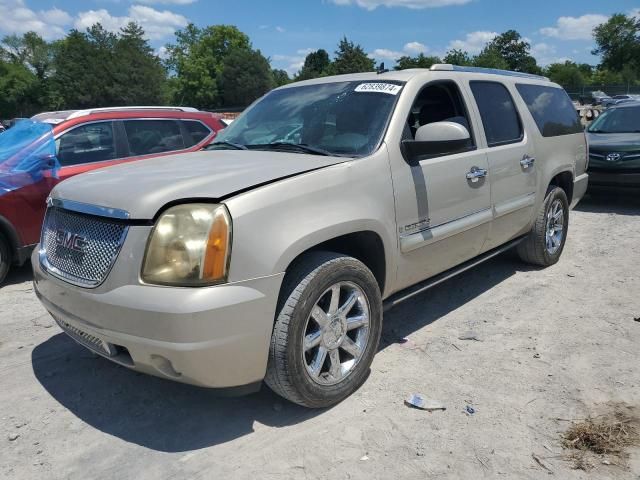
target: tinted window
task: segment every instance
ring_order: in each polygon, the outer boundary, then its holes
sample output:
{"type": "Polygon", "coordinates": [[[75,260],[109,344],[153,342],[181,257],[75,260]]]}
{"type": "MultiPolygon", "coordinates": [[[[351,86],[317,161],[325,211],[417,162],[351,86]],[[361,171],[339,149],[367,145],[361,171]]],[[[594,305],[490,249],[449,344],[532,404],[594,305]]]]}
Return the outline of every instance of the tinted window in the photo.
{"type": "Polygon", "coordinates": [[[185,139],[185,146],[190,147],[200,142],[208,136],[212,131],[202,123],[198,121],[182,121],[182,123],[186,129],[188,133],[187,137],[185,139]]]}
{"type": "Polygon", "coordinates": [[[496,82],[471,82],[470,86],[479,109],[487,140],[489,147],[493,146],[516,142],[520,140],[523,134],[520,119],[512,98],[505,86],[496,82]]]}
{"type": "Polygon", "coordinates": [[[61,165],[71,165],[116,159],[116,153],[112,122],[100,122],[98,123],[92,123],[80,126],[62,135],[57,141],[57,156],[61,165]]]}
{"type": "Polygon", "coordinates": [[[564,90],[558,88],[545,86],[518,84],[516,87],[526,104],[535,121],[540,132],[544,137],[548,137],[578,133],[582,131],[582,129],[577,111],[569,97],[564,90]]]}
{"type": "Polygon", "coordinates": [[[185,148],[184,141],[177,121],[171,120],[126,120],[124,124],[128,140],[131,155],[144,155],[176,150],[185,148]]]}

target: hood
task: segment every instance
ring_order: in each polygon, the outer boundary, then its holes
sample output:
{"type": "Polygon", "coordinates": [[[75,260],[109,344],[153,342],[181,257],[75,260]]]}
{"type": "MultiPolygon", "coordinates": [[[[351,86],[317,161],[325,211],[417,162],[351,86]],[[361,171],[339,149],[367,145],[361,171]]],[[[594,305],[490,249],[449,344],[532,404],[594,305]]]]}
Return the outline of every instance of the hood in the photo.
{"type": "Polygon", "coordinates": [[[58,185],[50,196],[58,198],[127,211],[132,219],[151,219],[164,205],[177,200],[199,198],[217,200],[251,188],[283,178],[351,160],[347,158],[267,151],[216,150],[173,155],[132,162],[88,172],[71,178],[58,185]]]}
{"type": "Polygon", "coordinates": [[[591,150],[599,152],[609,152],[613,151],[617,152],[636,151],[640,151],[640,133],[591,133],[587,132],[588,138],[588,143],[591,150]]]}

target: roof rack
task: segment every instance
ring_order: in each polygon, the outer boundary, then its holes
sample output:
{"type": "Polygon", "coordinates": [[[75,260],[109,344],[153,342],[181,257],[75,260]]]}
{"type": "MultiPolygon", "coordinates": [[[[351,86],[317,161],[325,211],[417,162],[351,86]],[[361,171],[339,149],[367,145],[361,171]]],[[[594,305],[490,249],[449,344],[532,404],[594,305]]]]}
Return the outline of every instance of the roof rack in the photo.
{"type": "Polygon", "coordinates": [[[190,107],[168,106],[125,106],[121,107],[110,107],[90,109],[80,110],[71,113],[67,119],[72,119],[96,113],[120,111],[154,110],[170,110],[184,112],[198,112],[198,109],[190,107]]]}
{"type": "Polygon", "coordinates": [[[450,71],[474,73],[479,73],[518,77],[549,81],[549,78],[539,75],[498,69],[466,66],[461,66],[449,64],[435,64],[430,67],[430,71],[450,71]]]}

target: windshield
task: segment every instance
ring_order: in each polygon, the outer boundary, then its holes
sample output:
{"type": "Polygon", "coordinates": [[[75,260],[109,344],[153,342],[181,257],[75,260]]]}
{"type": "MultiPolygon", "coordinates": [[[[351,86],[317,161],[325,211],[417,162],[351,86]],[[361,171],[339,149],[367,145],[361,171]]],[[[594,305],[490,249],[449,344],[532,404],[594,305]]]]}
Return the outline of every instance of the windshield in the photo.
{"type": "Polygon", "coordinates": [[[338,82],[286,88],[271,92],[257,102],[220,133],[209,149],[229,148],[259,150],[282,150],[323,155],[358,157],[369,155],[378,147],[402,86],[401,82],[338,82]]]}
{"type": "Polygon", "coordinates": [[[25,172],[39,177],[43,169],[52,169],[56,170],[59,166],[55,157],[55,144],[52,126],[49,124],[31,120],[20,120],[13,127],[0,134],[0,171],[6,172],[25,172]]]}
{"type": "Polygon", "coordinates": [[[617,108],[605,111],[589,126],[588,131],[592,133],[640,133],[640,106],[617,108]]]}

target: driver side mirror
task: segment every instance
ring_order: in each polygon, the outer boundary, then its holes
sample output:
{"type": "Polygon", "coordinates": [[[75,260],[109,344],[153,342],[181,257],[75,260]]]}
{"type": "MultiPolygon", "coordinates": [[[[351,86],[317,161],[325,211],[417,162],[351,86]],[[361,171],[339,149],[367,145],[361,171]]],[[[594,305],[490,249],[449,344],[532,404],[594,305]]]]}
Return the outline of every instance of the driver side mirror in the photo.
{"type": "Polygon", "coordinates": [[[445,155],[460,153],[471,150],[473,146],[470,134],[467,128],[460,123],[448,121],[441,121],[427,124],[418,128],[415,135],[415,140],[403,140],[402,145],[403,153],[406,159],[411,163],[415,163],[425,159],[433,158],[445,155]]]}

